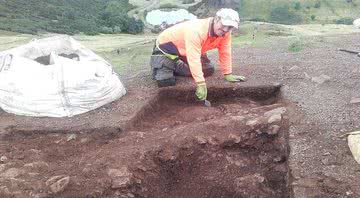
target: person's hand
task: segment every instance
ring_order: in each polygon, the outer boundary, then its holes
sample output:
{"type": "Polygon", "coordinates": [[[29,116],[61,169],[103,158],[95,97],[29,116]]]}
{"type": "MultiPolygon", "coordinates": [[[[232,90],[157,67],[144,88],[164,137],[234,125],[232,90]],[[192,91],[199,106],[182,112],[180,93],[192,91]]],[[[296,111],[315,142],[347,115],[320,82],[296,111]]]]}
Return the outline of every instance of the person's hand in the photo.
{"type": "Polygon", "coordinates": [[[197,86],[195,94],[197,98],[197,99],[202,100],[200,101],[206,100],[207,96],[207,88],[205,82],[201,82],[203,83],[198,83],[197,86]]]}
{"type": "Polygon", "coordinates": [[[226,76],[224,77],[226,81],[231,82],[237,82],[246,81],[246,77],[242,76],[235,75],[231,74],[226,74],[228,75],[224,75],[226,76]]]}

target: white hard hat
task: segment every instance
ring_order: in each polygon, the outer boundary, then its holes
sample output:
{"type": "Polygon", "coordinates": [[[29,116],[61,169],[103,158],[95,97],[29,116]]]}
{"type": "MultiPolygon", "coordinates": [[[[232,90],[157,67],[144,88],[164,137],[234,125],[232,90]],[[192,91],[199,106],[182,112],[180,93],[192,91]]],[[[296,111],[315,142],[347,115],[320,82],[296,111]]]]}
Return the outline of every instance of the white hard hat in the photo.
{"type": "Polygon", "coordinates": [[[240,21],[238,13],[235,10],[227,8],[221,8],[216,14],[216,16],[220,17],[221,19],[222,24],[226,26],[231,26],[237,28],[238,28],[239,23],[240,21]]]}

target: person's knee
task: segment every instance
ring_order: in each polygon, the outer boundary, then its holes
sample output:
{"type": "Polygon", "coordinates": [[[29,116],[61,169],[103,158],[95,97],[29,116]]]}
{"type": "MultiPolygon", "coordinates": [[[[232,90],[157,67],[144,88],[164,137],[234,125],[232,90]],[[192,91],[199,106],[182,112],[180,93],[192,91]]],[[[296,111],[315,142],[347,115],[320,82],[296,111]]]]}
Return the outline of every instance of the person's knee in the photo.
{"type": "Polygon", "coordinates": [[[175,77],[172,77],[168,79],[158,80],[157,81],[158,87],[162,87],[175,86],[176,82],[176,81],[175,77]]]}
{"type": "Polygon", "coordinates": [[[174,86],[176,82],[175,80],[174,73],[171,69],[168,69],[167,67],[163,67],[159,69],[155,69],[153,74],[154,78],[157,82],[158,86],[161,87],[174,86]]]}
{"type": "Polygon", "coordinates": [[[191,72],[189,67],[187,63],[180,59],[178,59],[177,61],[176,59],[175,66],[175,72],[174,70],[175,75],[180,76],[190,77],[191,76],[191,72]]]}

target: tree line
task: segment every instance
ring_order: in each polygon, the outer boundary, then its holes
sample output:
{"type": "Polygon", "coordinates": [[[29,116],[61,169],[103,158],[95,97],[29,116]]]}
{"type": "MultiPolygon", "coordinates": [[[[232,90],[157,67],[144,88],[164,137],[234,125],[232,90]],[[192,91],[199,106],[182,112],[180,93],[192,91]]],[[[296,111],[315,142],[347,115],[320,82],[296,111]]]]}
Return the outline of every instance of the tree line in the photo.
{"type": "Polygon", "coordinates": [[[67,34],[73,34],[82,33],[90,35],[95,35],[101,33],[106,33],[108,34],[121,32],[126,33],[136,34],[143,31],[144,25],[142,21],[126,15],[129,10],[135,8],[126,0],[0,0],[0,29],[24,33],[36,34],[42,32],[51,32],[67,34]]]}

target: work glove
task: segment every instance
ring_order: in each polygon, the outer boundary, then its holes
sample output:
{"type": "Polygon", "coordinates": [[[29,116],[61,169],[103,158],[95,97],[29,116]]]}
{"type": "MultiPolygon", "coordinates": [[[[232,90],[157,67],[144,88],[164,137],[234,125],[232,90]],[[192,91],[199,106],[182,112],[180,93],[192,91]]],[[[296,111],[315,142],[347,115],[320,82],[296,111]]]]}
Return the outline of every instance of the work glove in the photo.
{"type": "Polygon", "coordinates": [[[206,100],[207,96],[207,88],[205,82],[201,82],[203,83],[198,83],[197,86],[195,94],[197,98],[197,99],[202,100],[200,101],[206,100]]]}
{"type": "Polygon", "coordinates": [[[224,75],[226,76],[224,77],[226,81],[231,82],[235,82],[246,81],[246,78],[244,76],[240,76],[231,74],[226,74],[228,75],[224,75]]]}

